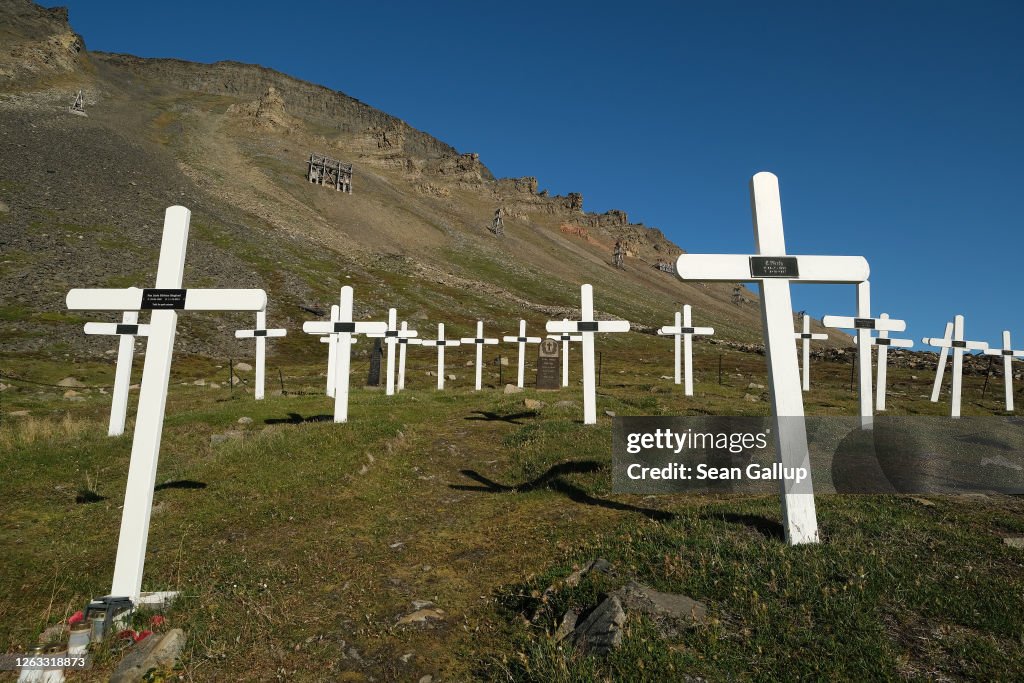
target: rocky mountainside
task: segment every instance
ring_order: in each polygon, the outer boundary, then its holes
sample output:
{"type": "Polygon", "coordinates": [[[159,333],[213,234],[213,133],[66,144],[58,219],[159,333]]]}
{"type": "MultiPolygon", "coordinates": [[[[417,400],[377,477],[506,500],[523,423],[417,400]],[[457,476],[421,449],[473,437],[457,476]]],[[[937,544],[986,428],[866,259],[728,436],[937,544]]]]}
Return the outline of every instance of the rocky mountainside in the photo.
{"type": "MultiPolygon", "coordinates": [[[[153,281],[164,208],[184,204],[193,213],[185,286],[264,287],[270,295],[269,321],[292,329],[330,307],[342,283],[355,286],[358,314],[378,317],[391,305],[411,321],[445,322],[454,333],[468,332],[479,317],[496,332],[510,330],[520,316],[535,326],[552,316],[570,316],[578,305],[578,284],[593,283],[600,316],[629,318],[642,333],[668,323],[680,303],[693,303],[697,324],[712,323],[723,338],[746,342],[759,338],[759,311],[750,291],[735,298],[732,285],[689,285],[655,266],[673,262],[681,250],[657,229],[630,222],[625,212],[589,213],[580,194],[550,195],[535,178],[495,178],[476,153],[464,153],[352,97],[262,67],[231,62],[208,64],[87,52],[63,10],[40,8],[27,0],[9,0],[0,7],[0,267],[0,316],[9,350],[87,357],[109,349],[109,340],[82,338],[80,322],[104,317],[71,315],[63,307],[69,287],[145,286],[153,281]],[[313,151],[354,164],[353,194],[307,182],[307,160],[313,151]],[[610,265],[617,239],[627,246],[624,269],[610,265]],[[67,111],[78,90],[84,91],[86,118],[67,111]],[[498,208],[504,215],[504,236],[496,236],[489,228],[498,208]]],[[[229,330],[252,323],[242,315],[184,315],[179,347],[186,352],[222,354],[235,347],[229,330]]],[[[287,353],[308,353],[310,340],[293,334],[279,347],[287,353]]],[[[744,179],[737,179],[737,201],[746,201],[744,179]]]]}

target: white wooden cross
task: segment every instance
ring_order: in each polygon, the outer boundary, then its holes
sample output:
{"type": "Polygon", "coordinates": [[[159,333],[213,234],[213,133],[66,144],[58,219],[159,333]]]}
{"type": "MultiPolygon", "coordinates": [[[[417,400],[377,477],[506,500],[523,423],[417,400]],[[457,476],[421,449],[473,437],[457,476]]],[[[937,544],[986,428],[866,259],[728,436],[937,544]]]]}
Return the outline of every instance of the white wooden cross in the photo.
{"type": "Polygon", "coordinates": [[[494,345],[499,343],[498,338],[485,338],[483,331],[483,321],[477,321],[476,338],[461,338],[461,344],[474,344],[476,348],[475,379],[475,390],[479,391],[482,387],[483,345],[494,345]]]}
{"type": "Polygon", "coordinates": [[[968,350],[979,350],[984,351],[988,349],[988,343],[964,340],[964,316],[958,315],[954,317],[953,328],[952,338],[926,338],[921,341],[925,344],[937,348],[952,349],[953,356],[952,369],[952,382],[951,417],[961,417],[962,376],[963,354],[968,350]]]}
{"type": "Polygon", "coordinates": [[[137,311],[125,311],[121,323],[85,323],[84,333],[94,335],[116,335],[120,336],[112,396],[112,403],[107,436],[119,436],[123,434],[125,426],[135,341],[135,336],[149,336],[149,325],[139,325],[137,311]]]}
{"type": "Polygon", "coordinates": [[[799,333],[795,333],[795,338],[802,340],[802,388],[804,392],[809,391],[810,387],[809,377],[810,361],[810,344],[811,340],[827,340],[829,335],[822,333],[811,333],[810,326],[810,317],[804,313],[802,323],[803,331],[799,333]]]}
{"type": "Polygon", "coordinates": [[[260,311],[255,314],[257,319],[255,329],[247,330],[236,330],[235,338],[256,338],[256,383],[254,395],[256,401],[264,398],[266,337],[284,337],[288,332],[284,329],[266,329],[266,311],[260,311]]]}
{"type": "MultiPolygon", "coordinates": [[[[893,319],[884,314],[877,318],[870,317],[870,306],[859,306],[861,315],[857,317],[833,316],[824,316],[822,322],[825,327],[856,330],[857,334],[855,341],[858,347],[859,391],[862,426],[870,428],[873,412],[871,366],[871,347],[875,344],[870,331],[876,330],[885,335],[890,331],[905,331],[906,321],[893,319]]],[[[882,383],[879,390],[884,387],[885,371],[880,369],[882,383]]],[[[880,345],[880,354],[886,347],[880,345]]],[[[858,305],[863,300],[858,296],[858,305]]],[[[880,404],[884,407],[884,398],[880,404]]],[[[885,359],[880,355],[880,359],[885,359]]]]}
{"type": "Polygon", "coordinates": [[[1002,356],[1004,361],[1004,374],[1006,411],[1010,412],[1014,411],[1014,407],[1012,381],[1013,380],[1012,363],[1013,358],[1024,356],[1024,350],[1012,350],[1010,331],[1006,330],[1002,334],[1002,339],[1003,345],[1001,349],[990,349],[983,352],[987,355],[1002,356]]]}
{"type": "Polygon", "coordinates": [[[303,323],[303,332],[310,334],[328,334],[326,338],[331,348],[336,348],[335,363],[333,370],[329,367],[328,373],[334,375],[333,385],[335,402],[334,415],[334,422],[339,423],[347,422],[350,375],[351,347],[355,340],[352,334],[367,334],[384,333],[387,329],[387,324],[383,322],[353,322],[353,305],[354,289],[347,285],[340,289],[340,305],[332,307],[332,321],[310,321],[303,323]]]}
{"type": "Polygon", "coordinates": [[[416,338],[418,334],[415,330],[399,329],[397,323],[397,312],[395,308],[389,309],[387,329],[381,333],[371,333],[365,336],[370,337],[382,337],[387,348],[387,364],[386,395],[395,395],[395,347],[400,339],[416,338]]]}
{"type": "Polygon", "coordinates": [[[502,341],[512,343],[518,343],[518,350],[519,354],[518,361],[518,368],[517,385],[520,389],[524,387],[525,373],[525,349],[527,343],[534,344],[539,344],[543,340],[539,337],[530,337],[526,336],[526,320],[520,320],[519,331],[519,336],[503,336],[502,341]]]}
{"type": "MultiPolygon", "coordinates": [[[[579,335],[567,333],[563,333],[558,335],[547,335],[549,339],[558,340],[562,342],[562,387],[569,387],[569,342],[582,342],[583,336],[579,335]]],[[[568,324],[568,319],[563,319],[563,324],[568,324]]]]}
{"type": "MultiPolygon", "coordinates": [[[[912,348],[914,344],[912,340],[906,339],[890,338],[888,329],[883,325],[879,330],[878,336],[871,338],[871,343],[878,348],[876,388],[876,410],[881,411],[886,410],[887,358],[889,347],[912,348]]],[[[889,320],[889,314],[883,313],[878,317],[882,320],[889,320]]],[[[855,339],[855,343],[860,344],[859,337],[855,339]]]]}
{"type": "Polygon", "coordinates": [[[947,322],[945,328],[944,334],[942,340],[948,344],[941,347],[939,354],[934,383],[932,393],[930,399],[933,403],[938,402],[946,363],[950,347],[948,343],[952,338],[954,324],[951,322],[947,322]]]}
{"type": "Polygon", "coordinates": [[[437,350],[437,390],[443,390],[445,381],[445,348],[451,346],[457,346],[461,345],[461,341],[457,339],[447,340],[445,337],[445,330],[443,322],[438,324],[437,338],[434,340],[425,339],[420,343],[424,346],[436,346],[437,350]]]}
{"type": "Polygon", "coordinates": [[[598,321],[594,319],[593,290],[591,284],[582,284],[581,289],[581,319],[577,321],[566,320],[546,322],[546,330],[550,333],[580,333],[582,338],[584,412],[584,424],[597,424],[596,405],[596,386],[594,334],[598,332],[628,332],[631,324],[627,321],[598,321]]]}
{"type": "Polygon", "coordinates": [[[681,384],[681,354],[684,360],[685,372],[685,379],[684,392],[686,396],[693,396],[692,349],[692,335],[714,335],[714,328],[706,327],[692,327],[692,307],[687,303],[683,308],[682,313],[675,312],[675,326],[665,326],[659,329],[657,334],[665,336],[672,335],[675,339],[675,384],[681,384]]]}
{"type": "Polygon", "coordinates": [[[129,468],[111,595],[128,597],[138,604],[140,599],[145,556],[177,321],[177,311],[265,311],[267,294],[261,289],[181,289],[191,213],[185,207],[173,206],[166,210],[155,289],[73,289],[66,296],[68,310],[152,311],[129,468]]]}
{"type": "MultiPolygon", "coordinates": [[[[756,255],[706,255],[682,254],[677,261],[677,274],[684,280],[727,281],[755,281],[759,283],[766,352],[774,418],[774,429],[779,461],[785,467],[803,467],[810,474],[806,429],[803,419],[804,410],[793,327],[793,314],[789,283],[858,283],[858,294],[869,275],[869,265],[863,257],[826,256],[787,256],[786,252],[778,180],[774,174],[763,172],[755,175],[750,184],[756,251],[756,255]]],[[[791,544],[813,543],[819,541],[813,492],[792,492],[782,488],[783,521],[787,541],[791,544]]]]}
{"type": "Polygon", "coordinates": [[[415,338],[417,331],[411,331],[411,335],[406,321],[402,321],[400,328],[400,335],[397,341],[399,348],[399,358],[397,384],[397,390],[402,391],[405,387],[407,349],[407,345],[411,344],[416,345],[421,343],[419,339],[415,338]]]}

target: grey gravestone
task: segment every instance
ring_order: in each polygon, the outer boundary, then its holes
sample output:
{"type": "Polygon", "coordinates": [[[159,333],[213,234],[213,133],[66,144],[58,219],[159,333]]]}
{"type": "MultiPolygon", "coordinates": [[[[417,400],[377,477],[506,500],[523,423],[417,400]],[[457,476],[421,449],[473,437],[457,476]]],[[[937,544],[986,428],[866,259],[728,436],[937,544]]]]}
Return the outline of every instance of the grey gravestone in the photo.
{"type": "Polygon", "coordinates": [[[381,362],[383,351],[381,338],[375,338],[373,347],[371,352],[370,363],[370,367],[367,382],[367,386],[380,386],[381,362]]]}
{"type": "Polygon", "coordinates": [[[537,374],[536,389],[559,390],[561,380],[560,343],[553,339],[544,339],[538,347],[537,374]]]}

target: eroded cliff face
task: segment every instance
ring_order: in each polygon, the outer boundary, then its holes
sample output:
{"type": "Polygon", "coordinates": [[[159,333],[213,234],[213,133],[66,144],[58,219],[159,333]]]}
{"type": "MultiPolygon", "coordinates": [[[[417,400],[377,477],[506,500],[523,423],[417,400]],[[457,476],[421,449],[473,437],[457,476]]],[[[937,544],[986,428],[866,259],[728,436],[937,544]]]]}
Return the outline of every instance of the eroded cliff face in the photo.
{"type": "Polygon", "coordinates": [[[6,7],[0,15],[0,89],[33,80],[38,82],[48,77],[64,75],[82,70],[85,65],[85,45],[83,39],[71,29],[66,8],[43,8],[27,0],[4,0],[6,7]]]}

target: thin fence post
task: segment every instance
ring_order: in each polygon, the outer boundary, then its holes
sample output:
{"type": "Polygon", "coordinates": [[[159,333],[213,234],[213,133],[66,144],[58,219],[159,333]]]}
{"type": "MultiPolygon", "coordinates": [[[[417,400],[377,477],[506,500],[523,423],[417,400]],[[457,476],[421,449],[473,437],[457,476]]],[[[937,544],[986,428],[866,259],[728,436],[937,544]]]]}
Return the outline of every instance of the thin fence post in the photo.
{"type": "Polygon", "coordinates": [[[233,365],[233,359],[229,357],[229,386],[232,399],[233,397],[234,380],[233,365]]]}
{"type": "Polygon", "coordinates": [[[599,359],[598,360],[597,385],[597,386],[601,386],[602,382],[601,380],[602,376],[603,352],[598,352],[599,359]]]}
{"type": "Polygon", "coordinates": [[[722,368],[723,358],[720,352],[718,362],[718,385],[722,385],[723,381],[722,372],[722,368]]]}
{"type": "Polygon", "coordinates": [[[855,378],[857,362],[857,358],[858,354],[853,354],[851,366],[850,385],[850,390],[854,392],[855,384],[855,378]]]}
{"type": "Polygon", "coordinates": [[[282,371],[279,367],[278,369],[279,373],[279,378],[282,395],[282,396],[285,395],[285,390],[282,371]]]}

